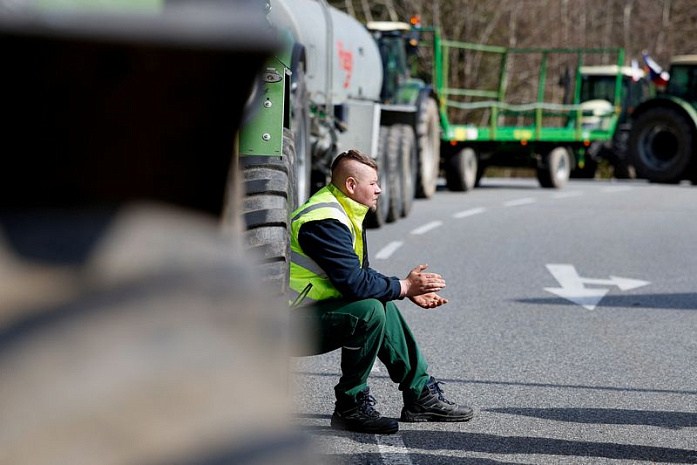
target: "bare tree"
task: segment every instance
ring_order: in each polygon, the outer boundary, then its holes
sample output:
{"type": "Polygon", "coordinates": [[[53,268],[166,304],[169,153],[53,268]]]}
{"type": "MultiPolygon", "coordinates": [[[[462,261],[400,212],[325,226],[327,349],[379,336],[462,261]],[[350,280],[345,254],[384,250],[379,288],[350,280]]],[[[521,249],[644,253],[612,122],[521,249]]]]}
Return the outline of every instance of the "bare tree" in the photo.
{"type": "MultiPolygon", "coordinates": [[[[640,59],[643,50],[648,50],[654,59],[664,66],[668,66],[671,55],[697,53],[697,0],[490,0],[486,2],[479,0],[329,0],[332,4],[365,21],[375,18],[406,21],[412,14],[420,14],[423,25],[439,27],[445,39],[511,47],[586,47],[615,49],[621,47],[625,49],[627,65],[633,59],[640,59]]],[[[451,60],[462,60],[459,70],[453,70],[449,84],[454,87],[472,86],[498,79],[479,53],[452,53],[451,60]]],[[[508,71],[527,84],[515,87],[512,83],[506,94],[518,101],[535,99],[535,83],[531,82],[538,72],[532,61],[518,67],[515,62],[524,60],[516,58],[507,64],[508,71]]],[[[617,57],[609,53],[603,57],[588,57],[595,64],[612,64],[617,57]]],[[[560,74],[566,64],[562,60],[555,64],[550,63],[549,75],[560,74]]],[[[427,60],[433,55],[424,49],[420,55],[427,60]]]]}

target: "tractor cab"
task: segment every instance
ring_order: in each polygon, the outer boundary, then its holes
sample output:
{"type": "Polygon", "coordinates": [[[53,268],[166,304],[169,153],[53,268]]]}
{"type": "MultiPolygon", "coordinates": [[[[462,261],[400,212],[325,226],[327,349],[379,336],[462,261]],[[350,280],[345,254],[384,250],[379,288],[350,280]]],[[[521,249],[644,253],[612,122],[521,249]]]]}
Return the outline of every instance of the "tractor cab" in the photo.
{"type": "Polygon", "coordinates": [[[398,103],[400,89],[405,82],[409,75],[409,71],[405,43],[405,37],[411,30],[409,23],[397,22],[369,22],[366,27],[372,34],[378,45],[383,65],[383,83],[380,96],[382,101],[388,103],[398,103]]]}
{"type": "Polygon", "coordinates": [[[581,78],[580,101],[584,110],[583,127],[600,127],[606,119],[602,116],[611,114],[617,105],[618,117],[618,125],[626,122],[636,106],[644,100],[650,97],[651,89],[649,82],[645,75],[644,71],[638,68],[626,67],[619,68],[616,64],[611,66],[585,66],[580,68],[581,78]],[[615,103],[617,76],[620,72],[622,85],[619,96],[619,101],[615,103]]]}
{"type": "Polygon", "coordinates": [[[671,62],[670,75],[670,79],[667,86],[666,94],[681,98],[688,102],[692,103],[693,106],[697,106],[697,55],[675,56],[671,62]]]}
{"type": "Polygon", "coordinates": [[[417,53],[420,36],[420,20],[416,16],[411,19],[411,23],[385,21],[369,22],[365,25],[377,43],[383,63],[383,83],[381,93],[381,100],[385,103],[399,104],[404,103],[415,103],[416,94],[426,85],[423,80],[413,78],[411,68],[410,57],[417,53]]]}

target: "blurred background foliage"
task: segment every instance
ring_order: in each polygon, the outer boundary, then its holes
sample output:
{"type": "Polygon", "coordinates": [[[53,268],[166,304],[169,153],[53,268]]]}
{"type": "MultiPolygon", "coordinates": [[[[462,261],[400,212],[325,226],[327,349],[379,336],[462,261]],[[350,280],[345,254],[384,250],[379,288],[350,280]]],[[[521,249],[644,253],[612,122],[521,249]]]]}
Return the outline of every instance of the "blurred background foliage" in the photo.
{"type": "Polygon", "coordinates": [[[627,52],[627,57],[640,59],[642,50],[647,50],[660,63],[666,67],[672,55],[696,53],[697,39],[697,2],[693,0],[491,0],[484,2],[480,0],[329,0],[332,5],[363,21],[381,20],[408,21],[410,16],[417,14],[421,16],[422,24],[440,27],[445,37],[452,40],[513,47],[582,47],[605,48],[623,47],[627,52]]]}
{"type": "MultiPolygon", "coordinates": [[[[422,26],[437,26],[445,39],[480,44],[522,48],[580,48],[625,49],[625,65],[643,66],[642,52],[646,52],[664,68],[668,68],[671,56],[697,53],[697,0],[490,0],[485,2],[480,0],[330,0],[330,4],[362,21],[408,21],[412,15],[420,15],[422,26]]],[[[499,58],[486,53],[450,50],[449,55],[450,66],[448,74],[449,87],[496,90],[500,71],[499,58]]],[[[542,57],[538,54],[515,55],[508,58],[506,101],[512,104],[522,104],[535,101],[538,90],[538,76],[542,57]]],[[[576,55],[552,54],[548,58],[544,101],[563,104],[565,93],[571,93],[561,85],[562,78],[576,68],[576,55]]],[[[424,46],[419,49],[418,73],[428,81],[433,54],[429,47],[424,46]]],[[[484,125],[489,115],[484,111],[472,110],[451,115],[454,120],[484,125]]],[[[618,63],[616,52],[584,56],[583,65],[609,65],[618,63]]],[[[425,33],[422,39],[424,45],[430,39],[425,33]]],[[[468,96],[463,102],[473,101],[468,96]]]]}

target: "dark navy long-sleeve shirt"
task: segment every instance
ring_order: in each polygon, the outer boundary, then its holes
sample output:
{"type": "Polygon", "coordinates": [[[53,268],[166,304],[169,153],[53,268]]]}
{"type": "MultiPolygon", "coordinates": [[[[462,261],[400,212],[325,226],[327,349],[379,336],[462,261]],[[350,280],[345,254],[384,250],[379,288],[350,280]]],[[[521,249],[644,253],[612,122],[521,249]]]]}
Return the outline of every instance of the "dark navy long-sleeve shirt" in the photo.
{"type": "Polygon", "coordinates": [[[374,270],[369,267],[367,242],[364,229],[363,234],[364,252],[363,267],[353,247],[351,231],[339,221],[334,219],[319,220],[303,224],[298,234],[299,244],[305,254],[314,260],[325,272],[332,283],[346,300],[360,300],[368,298],[375,298],[384,302],[399,299],[401,292],[399,278],[386,276],[374,270]]]}

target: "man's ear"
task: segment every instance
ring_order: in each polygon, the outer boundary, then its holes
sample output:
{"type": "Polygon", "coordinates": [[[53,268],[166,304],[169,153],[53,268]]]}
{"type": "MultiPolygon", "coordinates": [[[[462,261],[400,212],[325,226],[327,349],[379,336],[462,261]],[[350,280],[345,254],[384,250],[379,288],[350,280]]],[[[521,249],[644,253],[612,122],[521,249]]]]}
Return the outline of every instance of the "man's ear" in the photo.
{"type": "Polygon", "coordinates": [[[349,194],[353,194],[355,191],[357,184],[357,180],[352,176],[348,176],[345,182],[346,188],[349,194]]]}

